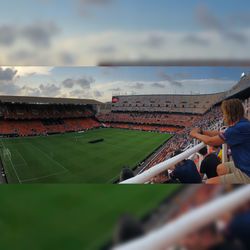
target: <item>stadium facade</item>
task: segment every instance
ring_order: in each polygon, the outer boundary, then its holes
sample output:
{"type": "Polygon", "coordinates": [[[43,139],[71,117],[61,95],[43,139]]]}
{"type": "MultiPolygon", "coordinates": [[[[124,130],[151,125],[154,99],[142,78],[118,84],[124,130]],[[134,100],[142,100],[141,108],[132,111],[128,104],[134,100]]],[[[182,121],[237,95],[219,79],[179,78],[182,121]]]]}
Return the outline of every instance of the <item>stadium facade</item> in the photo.
{"type": "Polygon", "coordinates": [[[238,83],[229,90],[224,92],[211,94],[204,94],[182,95],[173,94],[167,95],[133,95],[117,96],[113,96],[112,101],[112,106],[111,108],[112,112],[123,112],[121,111],[136,112],[138,111],[143,112],[157,112],[180,113],[203,114],[213,107],[215,104],[219,103],[223,100],[234,96],[243,97],[250,91],[250,75],[244,75],[238,83]]]}

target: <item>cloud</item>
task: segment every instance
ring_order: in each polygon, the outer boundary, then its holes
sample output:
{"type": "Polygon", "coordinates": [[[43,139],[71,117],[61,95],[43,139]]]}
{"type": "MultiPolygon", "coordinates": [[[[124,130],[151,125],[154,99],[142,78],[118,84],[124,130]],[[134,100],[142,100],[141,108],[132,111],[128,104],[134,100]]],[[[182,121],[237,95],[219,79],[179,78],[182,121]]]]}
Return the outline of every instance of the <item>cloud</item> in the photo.
{"type": "Polygon", "coordinates": [[[103,95],[100,91],[96,90],[93,91],[94,97],[98,98],[103,96],[103,95]]]}
{"type": "Polygon", "coordinates": [[[174,80],[172,77],[163,71],[161,71],[160,70],[159,75],[162,79],[166,81],[172,85],[178,87],[182,87],[182,83],[179,81],[174,80]]]}
{"type": "Polygon", "coordinates": [[[17,74],[17,70],[16,70],[12,68],[6,68],[0,67],[0,94],[9,95],[15,94],[19,92],[20,88],[15,84],[15,80],[18,78],[17,74]]]}
{"type": "Polygon", "coordinates": [[[189,78],[192,78],[192,74],[188,72],[179,72],[181,73],[176,73],[175,76],[177,78],[187,78],[185,79],[189,78]]]}
{"type": "Polygon", "coordinates": [[[75,83],[73,79],[69,78],[67,79],[65,79],[62,83],[62,85],[66,88],[73,88],[74,84],[75,83]]]}
{"type": "Polygon", "coordinates": [[[9,50],[3,49],[1,51],[0,60],[2,65],[62,65],[60,66],[72,64],[86,66],[95,66],[101,63],[132,62],[140,61],[142,62],[146,61],[187,60],[204,60],[215,59],[224,60],[229,59],[248,60],[250,56],[245,52],[250,50],[250,43],[244,42],[245,38],[250,41],[250,29],[236,30],[231,33],[223,33],[213,30],[207,30],[192,32],[180,32],[158,31],[164,38],[167,42],[161,44],[160,50],[148,45],[148,41],[152,35],[153,31],[109,31],[86,34],[84,37],[71,35],[70,37],[59,37],[54,41],[48,49],[42,47],[38,50],[34,46],[30,46],[22,47],[16,45],[11,46],[9,50]],[[233,40],[227,36],[234,36],[233,40]],[[63,55],[66,50],[67,55],[63,55]]]}
{"type": "Polygon", "coordinates": [[[65,88],[72,88],[76,85],[80,86],[83,89],[89,89],[91,88],[91,84],[95,82],[95,79],[91,76],[85,76],[83,77],[82,77],[78,79],[68,78],[63,81],[62,84],[65,88]]]}
{"type": "Polygon", "coordinates": [[[19,25],[5,24],[1,26],[0,27],[0,45],[8,46],[12,46],[18,42],[20,43],[23,39],[26,43],[28,41],[32,46],[37,47],[35,48],[40,47],[47,48],[51,46],[52,39],[58,34],[60,33],[60,30],[58,26],[53,22],[38,22],[28,25],[21,26],[19,25]]]}
{"type": "Polygon", "coordinates": [[[144,84],[142,83],[136,82],[138,83],[128,85],[129,88],[134,89],[139,89],[137,90],[142,89],[144,88],[144,84]]]}
{"type": "Polygon", "coordinates": [[[201,26],[208,29],[217,30],[223,30],[224,28],[220,20],[210,11],[209,10],[205,5],[198,5],[196,9],[195,10],[195,16],[201,26]]]}
{"type": "Polygon", "coordinates": [[[6,95],[30,95],[37,96],[41,95],[48,96],[55,96],[60,93],[60,88],[55,86],[56,85],[45,85],[41,84],[38,88],[33,88],[27,85],[21,86],[21,83],[17,84],[16,80],[26,76],[35,75],[33,74],[41,75],[45,74],[46,75],[50,74],[52,67],[15,67],[11,68],[7,67],[0,67],[0,93],[6,95]]]}
{"type": "Polygon", "coordinates": [[[13,81],[17,74],[17,70],[16,70],[12,68],[4,68],[0,67],[0,82],[8,82],[13,81]]]}
{"type": "Polygon", "coordinates": [[[242,44],[248,42],[249,39],[248,39],[246,35],[240,32],[234,31],[225,31],[224,36],[229,39],[240,44],[242,44]]]}
{"type": "Polygon", "coordinates": [[[199,24],[205,29],[216,31],[224,37],[224,40],[227,39],[234,42],[242,44],[242,43],[246,43],[248,41],[248,37],[243,33],[238,31],[238,28],[236,31],[230,23],[221,20],[216,16],[204,5],[199,5],[196,10],[195,13],[196,18],[199,24]]]}
{"type": "Polygon", "coordinates": [[[100,7],[105,7],[109,5],[115,1],[113,0],[77,0],[77,12],[78,12],[80,16],[85,17],[89,17],[92,13],[93,8],[100,7]]]}
{"type": "Polygon", "coordinates": [[[166,42],[167,40],[165,35],[160,32],[153,32],[147,36],[149,37],[143,41],[143,44],[149,47],[153,48],[158,49],[163,46],[163,45],[167,43],[166,42]]]}
{"type": "Polygon", "coordinates": [[[207,46],[209,45],[209,41],[208,40],[198,36],[194,34],[189,34],[185,37],[184,37],[182,41],[185,43],[191,44],[194,45],[192,44],[203,46],[207,46]]]}
{"type": "Polygon", "coordinates": [[[99,46],[95,48],[93,48],[93,51],[98,52],[104,54],[112,54],[116,52],[117,50],[116,51],[116,46],[112,45],[105,45],[103,46],[99,46]]]}
{"type": "Polygon", "coordinates": [[[17,31],[16,28],[10,25],[3,25],[1,26],[0,27],[0,44],[7,46],[11,46],[16,40],[17,31]]]}
{"type": "Polygon", "coordinates": [[[54,84],[41,84],[39,87],[40,95],[43,96],[58,96],[60,92],[61,88],[60,90],[60,87],[59,87],[54,84]]]}
{"type": "Polygon", "coordinates": [[[69,94],[69,97],[80,98],[90,98],[91,96],[90,92],[82,89],[76,89],[72,90],[69,94]]]}
{"type": "Polygon", "coordinates": [[[117,87],[118,88],[113,88],[109,89],[109,91],[116,92],[118,92],[122,90],[121,88],[117,87]]]}
{"type": "Polygon", "coordinates": [[[79,79],[77,79],[76,84],[77,84],[83,89],[89,89],[91,85],[91,84],[95,82],[95,79],[94,78],[90,76],[91,77],[83,77],[79,79]]]}
{"type": "Polygon", "coordinates": [[[151,86],[154,88],[165,88],[166,86],[164,84],[160,83],[153,83],[151,86]]]}
{"type": "Polygon", "coordinates": [[[13,51],[10,52],[7,57],[7,62],[13,62],[7,64],[16,65],[36,65],[45,64],[43,59],[40,58],[41,54],[35,53],[31,48],[27,49],[15,49],[14,47],[13,51]],[[42,64],[41,62],[42,60],[42,64]]]}
{"type": "Polygon", "coordinates": [[[16,70],[17,70],[18,76],[22,77],[22,76],[39,75],[50,75],[54,67],[48,67],[42,66],[44,67],[28,66],[29,67],[23,66],[17,66],[13,68],[16,70]]]}
{"type": "Polygon", "coordinates": [[[75,64],[76,58],[74,54],[69,52],[64,52],[64,51],[59,54],[59,59],[61,62],[61,64],[66,65],[70,65],[75,64]]]}
{"type": "Polygon", "coordinates": [[[35,23],[25,27],[22,30],[22,35],[34,45],[36,46],[43,47],[48,47],[51,45],[51,41],[54,36],[59,33],[60,30],[56,24],[52,22],[47,22],[49,23],[35,23]]]}
{"type": "Polygon", "coordinates": [[[22,96],[40,96],[41,94],[40,90],[38,89],[40,88],[33,88],[29,86],[25,85],[24,86],[20,88],[18,94],[22,96]]]}
{"type": "Polygon", "coordinates": [[[15,95],[19,93],[20,89],[21,88],[14,83],[10,82],[0,82],[0,94],[5,95],[15,95]]]}
{"type": "Polygon", "coordinates": [[[205,79],[184,79],[179,81],[182,83],[183,87],[182,89],[186,92],[184,93],[188,93],[188,91],[192,91],[192,93],[216,93],[221,92],[227,90],[229,90],[232,86],[236,84],[237,83],[233,80],[223,79],[203,78],[205,79]]]}

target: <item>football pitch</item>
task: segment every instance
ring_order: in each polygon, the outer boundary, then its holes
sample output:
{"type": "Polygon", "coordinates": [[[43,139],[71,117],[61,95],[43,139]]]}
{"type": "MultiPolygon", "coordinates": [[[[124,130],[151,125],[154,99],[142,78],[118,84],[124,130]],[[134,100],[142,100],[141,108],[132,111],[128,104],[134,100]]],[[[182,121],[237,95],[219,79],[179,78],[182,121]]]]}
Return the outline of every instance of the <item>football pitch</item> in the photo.
{"type": "Polygon", "coordinates": [[[111,183],[119,177],[119,174],[123,166],[128,166],[132,168],[142,161],[157,148],[163,143],[171,137],[171,135],[152,132],[106,128],[87,131],[83,133],[71,133],[59,135],[6,139],[1,139],[1,156],[4,166],[7,178],[9,183],[111,183]],[[103,139],[102,141],[95,143],[88,142],[98,140],[103,139]]]}
{"type": "Polygon", "coordinates": [[[10,250],[44,249],[51,250],[59,249],[61,250],[72,249],[76,250],[84,249],[93,250],[102,249],[102,247],[112,240],[115,226],[120,218],[123,214],[130,214],[140,219],[149,214],[158,207],[161,202],[178,189],[181,185],[141,185],[135,188],[129,185],[33,185],[32,188],[28,185],[13,185],[9,186],[1,186],[0,193],[1,204],[0,209],[1,219],[0,223],[1,237],[1,249],[10,250]]]}

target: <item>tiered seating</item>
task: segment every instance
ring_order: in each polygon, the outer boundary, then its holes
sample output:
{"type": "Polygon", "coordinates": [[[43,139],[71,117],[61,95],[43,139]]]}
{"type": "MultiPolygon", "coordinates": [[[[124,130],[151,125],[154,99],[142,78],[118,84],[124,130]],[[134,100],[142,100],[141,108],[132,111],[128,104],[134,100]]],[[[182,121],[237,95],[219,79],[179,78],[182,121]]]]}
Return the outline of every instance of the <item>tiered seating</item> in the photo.
{"type": "Polygon", "coordinates": [[[84,106],[59,105],[34,105],[14,104],[6,104],[4,107],[2,112],[3,114],[4,119],[16,119],[14,120],[23,119],[34,119],[65,118],[72,118],[89,117],[93,116],[93,112],[91,110],[84,106]]]}
{"type": "Polygon", "coordinates": [[[100,123],[94,118],[94,112],[92,109],[93,107],[89,105],[75,105],[69,104],[65,105],[61,104],[28,104],[10,103],[0,104],[0,135],[11,136],[22,136],[41,135],[57,133],[62,133],[70,131],[77,131],[89,129],[99,127],[100,123]]]}
{"type": "Polygon", "coordinates": [[[186,127],[190,126],[202,116],[194,115],[175,114],[161,113],[156,113],[138,112],[134,113],[124,112],[118,112],[120,113],[114,112],[109,112],[111,113],[100,114],[98,115],[98,119],[103,122],[116,122],[120,123],[121,122],[138,124],[157,125],[178,126],[182,127],[186,127]]]}
{"type": "Polygon", "coordinates": [[[170,133],[174,133],[180,131],[181,129],[179,128],[167,126],[151,125],[138,125],[134,124],[118,123],[105,123],[106,127],[118,128],[129,129],[135,130],[150,131],[165,132],[170,133]]]}
{"type": "Polygon", "coordinates": [[[68,119],[63,121],[65,121],[65,125],[66,131],[77,131],[90,129],[100,127],[100,123],[94,119],[90,118],[87,118],[83,119],[68,119]]]}
{"type": "Polygon", "coordinates": [[[100,127],[100,123],[95,120],[96,119],[90,118],[73,118],[71,119],[64,119],[61,124],[57,124],[45,125],[42,120],[37,120],[27,121],[20,120],[16,121],[10,120],[4,120],[0,121],[0,135],[19,136],[46,135],[44,134],[62,133],[72,131],[78,131],[90,129],[98,127],[100,127]]]}
{"type": "Polygon", "coordinates": [[[117,96],[113,96],[112,101],[112,111],[119,112],[156,112],[181,113],[183,112],[191,114],[203,114],[209,110],[213,105],[223,99],[226,93],[218,93],[214,94],[202,94],[182,95],[175,94],[177,95],[133,95],[117,96]]]}

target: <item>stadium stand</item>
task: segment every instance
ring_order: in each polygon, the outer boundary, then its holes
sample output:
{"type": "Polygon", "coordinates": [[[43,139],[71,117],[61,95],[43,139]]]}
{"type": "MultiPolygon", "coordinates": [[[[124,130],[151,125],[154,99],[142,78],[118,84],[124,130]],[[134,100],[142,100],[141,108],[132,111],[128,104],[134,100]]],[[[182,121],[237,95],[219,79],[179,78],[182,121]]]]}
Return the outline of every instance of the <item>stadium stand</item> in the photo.
{"type": "Polygon", "coordinates": [[[216,103],[220,101],[225,98],[225,92],[221,93],[200,95],[154,95],[143,95],[121,96],[114,96],[112,99],[112,111],[115,112],[165,112],[169,113],[192,114],[203,114],[207,111],[216,103]]]}
{"type": "Polygon", "coordinates": [[[2,96],[0,99],[0,136],[28,136],[43,135],[68,132],[79,131],[100,127],[100,123],[95,118],[96,107],[100,102],[89,100],[65,99],[51,98],[19,97],[12,97],[2,96]]]}
{"type": "Polygon", "coordinates": [[[191,126],[195,121],[199,120],[200,116],[191,115],[183,114],[177,114],[155,113],[157,112],[151,113],[144,113],[138,112],[128,113],[122,112],[124,113],[118,113],[112,112],[114,113],[100,114],[98,117],[99,120],[103,122],[119,122],[135,124],[152,125],[162,125],[178,127],[191,126]]]}

